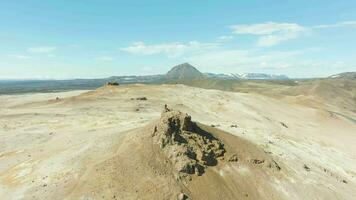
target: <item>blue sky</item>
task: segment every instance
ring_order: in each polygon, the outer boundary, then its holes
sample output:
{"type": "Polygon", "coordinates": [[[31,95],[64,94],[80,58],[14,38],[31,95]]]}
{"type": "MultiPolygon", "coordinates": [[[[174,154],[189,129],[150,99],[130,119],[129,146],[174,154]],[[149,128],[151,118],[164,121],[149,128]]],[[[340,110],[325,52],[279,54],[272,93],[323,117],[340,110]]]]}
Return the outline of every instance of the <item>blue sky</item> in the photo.
{"type": "Polygon", "coordinates": [[[346,71],[356,71],[356,1],[304,0],[293,1],[289,0],[201,1],[143,1],[71,0],[49,1],[35,0],[20,1],[14,0],[1,0],[0,5],[0,79],[50,79],[95,78],[117,75],[140,75],[164,73],[177,64],[188,61],[203,72],[232,73],[258,72],[262,73],[285,74],[291,77],[320,77],[346,71]]]}

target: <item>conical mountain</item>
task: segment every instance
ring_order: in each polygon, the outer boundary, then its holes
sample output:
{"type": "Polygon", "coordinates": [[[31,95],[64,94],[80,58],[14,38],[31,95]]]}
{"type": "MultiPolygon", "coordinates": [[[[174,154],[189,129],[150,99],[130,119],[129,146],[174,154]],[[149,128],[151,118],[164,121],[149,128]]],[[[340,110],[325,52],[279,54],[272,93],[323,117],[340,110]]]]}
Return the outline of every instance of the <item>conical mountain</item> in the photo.
{"type": "Polygon", "coordinates": [[[200,78],[204,77],[203,73],[202,73],[193,66],[188,63],[184,63],[174,67],[169,71],[167,72],[166,77],[172,79],[193,79],[200,78]]]}

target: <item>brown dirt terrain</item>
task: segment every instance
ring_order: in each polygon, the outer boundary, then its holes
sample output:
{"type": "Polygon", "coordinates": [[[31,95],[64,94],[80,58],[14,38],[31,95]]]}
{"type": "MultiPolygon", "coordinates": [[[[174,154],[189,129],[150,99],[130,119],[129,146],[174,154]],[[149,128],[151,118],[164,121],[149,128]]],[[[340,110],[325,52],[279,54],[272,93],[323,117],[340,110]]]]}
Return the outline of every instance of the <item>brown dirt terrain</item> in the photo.
{"type": "MultiPolygon", "coordinates": [[[[321,103],[319,107],[298,103],[300,97],[273,98],[256,94],[246,94],[194,88],[181,85],[128,85],[126,86],[106,86],[93,91],[82,91],[47,94],[31,94],[0,97],[0,129],[0,198],[5,199],[178,199],[179,194],[183,193],[191,199],[352,199],[356,194],[356,149],[354,145],[356,138],[356,124],[352,121],[353,115],[334,105],[333,111],[344,115],[333,114],[321,103]],[[173,135],[166,140],[170,148],[162,148],[160,141],[155,135],[155,128],[160,122],[173,120],[162,120],[162,110],[165,104],[172,106],[173,111],[190,114],[196,128],[174,128],[171,133],[170,128],[157,128],[159,134],[169,133],[173,135]],[[175,158],[192,151],[194,156],[182,157],[182,161],[204,166],[204,173],[196,174],[175,166],[175,158]],[[225,151],[220,157],[216,150],[211,152],[211,136],[222,144],[225,151]],[[174,140],[177,134],[185,140],[174,140]],[[208,161],[213,158],[218,162],[212,164],[208,161]]],[[[185,119],[185,115],[172,121],[178,126],[185,119]]]]}

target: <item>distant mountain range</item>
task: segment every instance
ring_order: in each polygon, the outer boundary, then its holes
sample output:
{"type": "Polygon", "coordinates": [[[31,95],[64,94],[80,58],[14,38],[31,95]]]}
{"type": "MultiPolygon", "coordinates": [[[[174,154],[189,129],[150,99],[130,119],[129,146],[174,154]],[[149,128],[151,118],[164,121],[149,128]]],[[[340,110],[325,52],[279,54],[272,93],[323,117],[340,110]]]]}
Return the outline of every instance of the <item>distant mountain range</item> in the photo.
{"type": "Polygon", "coordinates": [[[285,80],[290,79],[284,75],[277,75],[258,73],[245,73],[239,74],[235,73],[227,74],[203,73],[190,64],[188,63],[182,63],[182,64],[175,66],[164,75],[159,75],[137,76],[114,76],[107,79],[111,81],[116,81],[120,83],[135,83],[156,82],[168,80],[186,80],[199,79],[210,78],[228,80],[237,80],[241,79],[248,80],[285,80]]]}
{"type": "MultiPolygon", "coordinates": [[[[209,84],[216,84],[216,82],[223,82],[226,80],[288,80],[289,78],[284,75],[277,75],[258,73],[248,73],[238,74],[234,73],[228,74],[203,73],[188,63],[184,63],[174,67],[165,74],[140,76],[113,76],[108,78],[96,79],[84,79],[62,80],[6,80],[0,81],[0,94],[10,94],[32,92],[48,92],[87,89],[94,89],[99,87],[108,82],[116,81],[121,84],[140,83],[175,83],[179,82],[183,83],[188,81],[199,82],[209,82],[209,84]]],[[[330,78],[339,78],[356,79],[356,72],[348,72],[327,77],[330,78]]]]}
{"type": "Polygon", "coordinates": [[[287,76],[283,75],[276,75],[260,73],[245,73],[239,74],[235,73],[227,74],[203,73],[202,73],[193,66],[188,63],[184,63],[174,67],[166,74],[166,78],[171,79],[190,79],[207,78],[228,79],[240,79],[261,80],[284,80],[289,79],[287,76]]]}

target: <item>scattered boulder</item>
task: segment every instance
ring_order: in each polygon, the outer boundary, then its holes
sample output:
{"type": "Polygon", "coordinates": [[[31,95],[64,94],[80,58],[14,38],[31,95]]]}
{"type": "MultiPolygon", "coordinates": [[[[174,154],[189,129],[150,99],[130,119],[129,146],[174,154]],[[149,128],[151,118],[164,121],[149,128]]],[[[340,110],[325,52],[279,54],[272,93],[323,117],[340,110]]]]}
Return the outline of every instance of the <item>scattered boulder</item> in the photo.
{"type": "Polygon", "coordinates": [[[311,170],[305,163],[303,167],[306,171],[310,172],[309,171],[311,170]]]}
{"type": "Polygon", "coordinates": [[[252,159],[249,161],[253,164],[260,165],[258,164],[262,164],[266,161],[264,160],[256,159],[252,159]]]}
{"type": "Polygon", "coordinates": [[[274,171],[280,171],[282,169],[276,161],[272,159],[271,160],[267,159],[268,160],[260,159],[251,159],[248,161],[254,165],[260,166],[264,166],[269,168],[273,170],[274,171]]]}
{"type": "Polygon", "coordinates": [[[211,124],[210,126],[214,128],[215,127],[220,127],[220,124],[211,124]]]}
{"type": "Polygon", "coordinates": [[[280,122],[280,123],[283,127],[288,128],[288,127],[284,122],[280,122]]]}
{"type": "Polygon", "coordinates": [[[282,170],[281,169],[281,168],[275,160],[272,160],[268,165],[269,168],[274,169],[278,171],[282,170]]]}
{"type": "Polygon", "coordinates": [[[238,162],[238,156],[235,154],[234,154],[231,156],[230,157],[228,160],[230,162],[238,162]]]}
{"type": "Polygon", "coordinates": [[[147,97],[138,97],[136,98],[131,98],[131,100],[135,100],[144,101],[148,100],[147,97]]]}
{"type": "Polygon", "coordinates": [[[186,194],[182,193],[181,192],[178,196],[178,200],[188,200],[188,196],[186,194]]]}
{"type": "Polygon", "coordinates": [[[216,166],[218,158],[223,156],[225,152],[224,144],[211,134],[199,128],[197,124],[193,122],[188,114],[173,110],[169,108],[166,105],[161,115],[161,117],[158,123],[155,127],[152,135],[154,143],[158,144],[166,156],[171,162],[178,178],[188,176],[191,174],[202,175],[208,166],[216,166]]]}
{"type": "Polygon", "coordinates": [[[138,100],[144,100],[144,101],[148,99],[145,97],[139,97],[135,99],[138,100]]]}
{"type": "Polygon", "coordinates": [[[164,106],[164,108],[162,112],[163,113],[171,111],[170,107],[169,109],[166,103],[164,106]]]}
{"type": "Polygon", "coordinates": [[[229,127],[233,128],[238,128],[238,125],[234,124],[229,127]]]}

